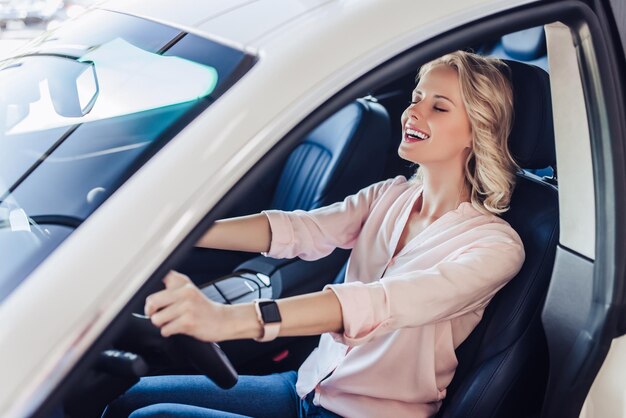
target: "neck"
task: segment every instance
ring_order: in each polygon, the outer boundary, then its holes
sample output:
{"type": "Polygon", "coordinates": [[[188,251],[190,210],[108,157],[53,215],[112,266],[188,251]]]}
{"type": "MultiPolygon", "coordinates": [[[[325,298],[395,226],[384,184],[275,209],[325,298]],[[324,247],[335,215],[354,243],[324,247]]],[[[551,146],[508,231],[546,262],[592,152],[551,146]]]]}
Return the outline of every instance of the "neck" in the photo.
{"type": "Polygon", "coordinates": [[[421,215],[435,219],[452,210],[457,209],[461,202],[470,201],[469,188],[466,186],[463,165],[459,164],[440,166],[432,165],[420,167],[423,173],[423,186],[421,204],[417,210],[421,215]]]}

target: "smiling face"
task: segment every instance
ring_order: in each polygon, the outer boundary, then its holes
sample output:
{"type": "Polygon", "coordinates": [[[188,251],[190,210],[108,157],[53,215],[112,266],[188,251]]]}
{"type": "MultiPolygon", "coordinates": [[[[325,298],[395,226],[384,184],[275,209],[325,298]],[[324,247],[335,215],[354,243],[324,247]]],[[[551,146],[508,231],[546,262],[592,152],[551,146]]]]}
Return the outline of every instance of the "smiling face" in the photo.
{"type": "Polygon", "coordinates": [[[398,152],[400,157],[425,167],[435,164],[464,164],[472,143],[471,125],[462,99],[458,74],[455,69],[446,65],[436,65],[422,76],[412,95],[411,103],[402,115],[402,140],[398,152]]]}

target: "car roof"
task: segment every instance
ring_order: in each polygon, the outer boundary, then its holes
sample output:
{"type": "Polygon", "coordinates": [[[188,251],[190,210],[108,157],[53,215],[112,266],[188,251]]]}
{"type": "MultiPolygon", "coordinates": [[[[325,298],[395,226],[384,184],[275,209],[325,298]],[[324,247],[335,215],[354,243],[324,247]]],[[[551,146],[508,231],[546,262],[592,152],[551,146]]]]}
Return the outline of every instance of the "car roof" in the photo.
{"type": "Polygon", "coordinates": [[[164,0],[159,0],[147,2],[140,0],[113,0],[103,4],[102,8],[139,16],[158,21],[174,26],[188,29],[192,28],[207,35],[220,38],[241,45],[249,45],[261,36],[308,14],[314,10],[334,2],[330,0],[287,1],[281,0],[219,0],[198,2],[194,0],[181,0],[177,2],[178,7],[173,8],[170,1],[164,0]]]}
{"type": "MultiPolygon", "coordinates": [[[[172,7],[172,2],[167,0],[109,0],[98,7],[110,10],[142,17],[241,47],[257,48],[276,36],[284,36],[291,32],[296,33],[322,33],[325,29],[325,21],[339,18],[346,21],[345,33],[349,33],[351,25],[367,25],[373,32],[399,34],[411,30],[421,21],[427,25],[446,16],[444,23],[448,23],[457,16],[459,21],[463,22],[465,14],[479,8],[492,13],[498,9],[509,9],[512,3],[521,4],[534,2],[532,0],[509,2],[498,0],[467,0],[463,2],[444,0],[437,2],[437,7],[427,7],[417,4],[412,0],[397,0],[391,8],[388,0],[218,0],[209,1],[177,0],[177,7],[172,7]],[[407,12],[403,19],[402,10],[407,12]]],[[[352,40],[358,43],[359,39],[352,40]]]]}

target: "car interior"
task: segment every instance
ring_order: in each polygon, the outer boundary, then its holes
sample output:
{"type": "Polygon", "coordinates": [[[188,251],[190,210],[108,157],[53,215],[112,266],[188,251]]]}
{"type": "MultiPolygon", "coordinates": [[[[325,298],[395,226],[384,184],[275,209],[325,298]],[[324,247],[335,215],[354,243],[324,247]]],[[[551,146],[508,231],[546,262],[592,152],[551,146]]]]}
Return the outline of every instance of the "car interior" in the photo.
{"type": "MultiPolygon", "coordinates": [[[[513,86],[515,118],[509,143],[514,157],[523,170],[518,173],[510,210],[503,216],[517,231],[524,242],[526,259],[520,273],[493,298],[478,326],[457,350],[459,365],[438,417],[524,417],[539,416],[548,376],[548,352],[541,320],[541,310],[552,271],[559,234],[558,191],[550,87],[543,27],[535,27],[467,48],[481,54],[505,58],[513,86]]],[[[400,115],[406,107],[415,84],[415,72],[403,75],[351,102],[306,134],[283,162],[255,182],[255,187],[225,217],[241,216],[266,209],[309,210],[336,202],[368,185],[396,175],[412,176],[417,166],[398,157],[397,149],[401,139],[400,115]]],[[[320,290],[325,284],[342,282],[349,251],[338,249],[326,258],[311,262],[298,259],[278,260],[254,254],[195,248],[179,260],[175,269],[188,275],[208,297],[222,303],[242,303],[261,297],[279,298],[320,290]]],[[[128,329],[97,362],[85,384],[65,398],[65,416],[78,417],[99,416],[104,406],[146,374],[199,373],[187,362],[177,362],[156,336],[139,341],[130,324],[128,329]]],[[[221,348],[239,374],[262,374],[296,369],[316,345],[318,337],[288,337],[265,343],[234,341],[220,343],[221,348]]]]}

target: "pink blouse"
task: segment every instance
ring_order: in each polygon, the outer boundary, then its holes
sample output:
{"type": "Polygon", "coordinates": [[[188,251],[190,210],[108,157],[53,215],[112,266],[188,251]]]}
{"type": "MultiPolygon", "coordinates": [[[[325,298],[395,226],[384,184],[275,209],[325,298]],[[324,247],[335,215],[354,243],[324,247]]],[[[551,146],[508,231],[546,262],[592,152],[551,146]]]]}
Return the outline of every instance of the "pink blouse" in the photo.
{"type": "Polygon", "coordinates": [[[496,216],[482,214],[469,203],[461,203],[457,209],[446,213],[409,241],[397,255],[393,255],[412,208],[422,189],[421,185],[399,176],[370,186],[338,203],[307,212],[298,210],[293,212],[265,211],[272,230],[271,249],[266,255],[276,258],[299,258],[313,260],[326,256],[337,247],[352,249],[344,284],[325,286],[335,292],[341,304],[344,329],[343,334],[323,334],[319,344],[298,371],[297,392],[302,398],[315,389],[314,403],[345,417],[429,417],[437,412],[457,365],[455,350],[479,322],[489,301],[521,268],[524,258],[523,245],[518,235],[507,222],[496,216]]]}

